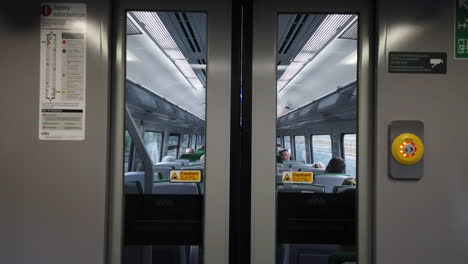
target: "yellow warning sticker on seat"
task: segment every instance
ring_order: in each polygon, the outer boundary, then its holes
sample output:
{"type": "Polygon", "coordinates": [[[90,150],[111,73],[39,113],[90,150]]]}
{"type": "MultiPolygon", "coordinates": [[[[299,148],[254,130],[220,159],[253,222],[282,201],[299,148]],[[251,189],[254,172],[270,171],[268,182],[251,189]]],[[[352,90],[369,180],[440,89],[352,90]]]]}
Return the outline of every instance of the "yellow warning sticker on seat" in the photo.
{"type": "Polygon", "coordinates": [[[282,179],[283,183],[312,183],[313,181],[313,173],[311,172],[297,172],[286,171],[282,173],[284,174],[283,175],[282,179]]]}
{"type": "Polygon", "coordinates": [[[170,173],[171,177],[170,178],[170,182],[201,182],[201,171],[199,170],[171,170],[170,173]]]}

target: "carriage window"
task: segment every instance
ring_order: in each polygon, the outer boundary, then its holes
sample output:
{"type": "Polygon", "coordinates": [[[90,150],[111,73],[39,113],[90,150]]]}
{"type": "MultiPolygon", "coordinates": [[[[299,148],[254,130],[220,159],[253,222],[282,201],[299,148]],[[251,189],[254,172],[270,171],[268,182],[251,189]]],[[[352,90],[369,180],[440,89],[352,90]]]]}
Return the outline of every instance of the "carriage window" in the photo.
{"type": "Polygon", "coordinates": [[[191,138],[191,148],[195,150],[196,148],[196,137],[197,139],[196,135],[192,135],[191,138]]]}
{"type": "Polygon", "coordinates": [[[305,142],[305,136],[295,136],[294,139],[295,149],[294,156],[295,154],[295,159],[299,161],[307,161],[306,155],[305,142]]]}
{"type": "Polygon", "coordinates": [[[158,163],[161,159],[162,146],[163,140],[163,133],[159,132],[150,131],[146,131],[143,137],[143,141],[150,157],[154,164],[158,163]]]}
{"type": "Polygon", "coordinates": [[[282,148],[281,139],[282,138],[278,137],[276,139],[276,146],[277,152],[281,150],[282,148]]]}
{"type": "Polygon", "coordinates": [[[356,134],[345,134],[343,137],[343,147],[344,157],[346,165],[346,173],[349,174],[354,177],[356,176],[356,134]]]}
{"type": "Polygon", "coordinates": [[[180,148],[179,155],[183,155],[181,154],[185,153],[186,149],[190,147],[189,146],[190,135],[183,135],[183,136],[180,148]]]}
{"type": "Polygon", "coordinates": [[[168,139],[168,149],[167,156],[171,156],[177,158],[178,158],[179,148],[179,135],[175,134],[171,134],[168,139]]]}
{"type": "Polygon", "coordinates": [[[202,147],[203,144],[202,137],[200,134],[198,137],[197,143],[198,142],[197,146],[198,148],[202,147]]]}
{"type": "Polygon", "coordinates": [[[331,139],[330,135],[312,135],[311,139],[312,145],[312,152],[313,162],[321,162],[326,165],[327,165],[330,160],[332,157],[332,146],[331,139]]]}
{"type": "Polygon", "coordinates": [[[128,130],[125,130],[124,141],[124,171],[127,172],[129,171],[131,165],[130,163],[130,159],[132,152],[132,140],[128,132],[128,130]]]}
{"type": "Polygon", "coordinates": [[[291,146],[291,140],[290,136],[284,136],[284,149],[288,150],[291,155],[292,155],[291,146]]]}

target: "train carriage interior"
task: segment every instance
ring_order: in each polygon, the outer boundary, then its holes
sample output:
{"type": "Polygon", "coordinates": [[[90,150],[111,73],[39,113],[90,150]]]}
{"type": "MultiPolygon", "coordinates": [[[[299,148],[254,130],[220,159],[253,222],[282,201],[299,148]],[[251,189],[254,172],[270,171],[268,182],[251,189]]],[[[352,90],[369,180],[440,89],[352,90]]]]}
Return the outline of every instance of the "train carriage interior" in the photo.
{"type": "MultiPolygon", "coordinates": [[[[343,255],[351,262],[356,261],[355,230],[355,190],[358,176],[356,171],[357,97],[357,68],[358,16],[351,14],[285,14],[278,14],[277,37],[277,87],[272,87],[272,93],[276,88],[277,100],[277,130],[270,133],[276,133],[276,173],[271,179],[277,183],[277,208],[278,212],[277,263],[287,264],[326,263],[343,255]],[[285,175],[300,172],[310,175],[310,182],[285,182],[285,175]],[[308,213],[298,214],[299,207],[311,199],[319,199],[325,203],[312,208],[303,207],[308,213]],[[346,166],[341,172],[326,168],[332,158],[339,158],[346,166]],[[296,220],[317,227],[313,229],[293,229],[298,226],[296,220]],[[290,203],[298,204],[293,208],[289,207],[290,203]],[[287,158],[281,156],[286,151],[287,158]]],[[[135,195],[150,195],[154,197],[172,195],[202,201],[204,196],[204,180],[203,175],[205,150],[205,128],[207,79],[206,14],[194,12],[163,12],[129,11],[127,15],[125,168],[126,215],[133,211],[135,195]],[[197,170],[202,172],[202,180],[198,183],[170,182],[171,170],[197,170]]],[[[203,246],[198,232],[192,236],[183,234],[188,240],[198,236],[191,245],[184,241],[169,243],[144,236],[146,240],[127,234],[124,263],[135,263],[149,253],[157,263],[203,263],[203,246]]],[[[126,223],[126,232],[134,232],[130,224],[126,223]]],[[[203,206],[199,206],[197,214],[202,216],[203,206]]]]}
{"type": "Polygon", "coordinates": [[[3,52],[0,61],[2,133],[0,139],[0,263],[11,264],[361,264],[468,264],[468,180],[466,169],[468,150],[466,114],[468,110],[468,0],[195,0],[110,0],[52,1],[5,1],[0,9],[0,46],[3,52]]]}

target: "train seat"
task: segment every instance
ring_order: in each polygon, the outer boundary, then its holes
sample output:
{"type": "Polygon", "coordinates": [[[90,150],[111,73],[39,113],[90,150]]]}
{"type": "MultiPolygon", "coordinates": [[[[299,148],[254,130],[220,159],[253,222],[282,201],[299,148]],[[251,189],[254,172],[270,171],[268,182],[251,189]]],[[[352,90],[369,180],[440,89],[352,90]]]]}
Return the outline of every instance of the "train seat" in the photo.
{"type": "Polygon", "coordinates": [[[188,257],[189,257],[187,253],[189,246],[153,246],[153,256],[158,256],[158,259],[156,263],[153,258],[153,263],[183,264],[187,263],[188,257]]]}
{"type": "Polygon", "coordinates": [[[292,164],[291,167],[292,171],[300,171],[301,168],[311,168],[312,164],[292,164]]]}
{"type": "Polygon", "coordinates": [[[191,161],[191,162],[198,161],[199,161],[201,157],[204,153],[191,153],[189,154],[183,154],[181,155],[181,159],[187,159],[191,161]]]}
{"type": "Polygon", "coordinates": [[[331,244],[283,244],[281,249],[283,253],[281,257],[284,261],[281,263],[294,264],[306,264],[310,263],[319,264],[328,264],[330,256],[341,249],[341,245],[331,244]]]}
{"type": "MultiPolygon", "coordinates": [[[[128,172],[124,174],[124,182],[135,182],[135,181],[139,182],[140,185],[143,190],[144,190],[144,185],[145,179],[144,181],[145,176],[145,172],[143,171],[136,171],[132,172],[128,172]]],[[[155,171],[154,174],[154,180],[156,180],[160,178],[160,173],[155,171]]]]}
{"type": "Polygon", "coordinates": [[[126,263],[143,264],[143,263],[144,253],[143,255],[144,246],[136,245],[125,245],[122,252],[122,263],[126,263]]]}
{"type": "Polygon", "coordinates": [[[124,193],[127,194],[141,194],[143,193],[143,189],[141,183],[138,181],[125,181],[124,184],[124,193]]]}
{"type": "Polygon", "coordinates": [[[281,174],[285,171],[291,171],[291,169],[289,168],[277,168],[277,174],[281,174]]]}
{"type": "Polygon", "coordinates": [[[338,185],[342,185],[343,180],[344,180],[351,177],[349,175],[339,174],[316,174],[318,175],[314,175],[314,183],[316,184],[320,184],[325,186],[325,190],[328,194],[333,192],[333,188],[338,185]]]}
{"type": "Polygon", "coordinates": [[[302,164],[302,165],[306,163],[304,161],[300,161],[290,160],[288,161],[283,161],[283,167],[286,167],[291,168],[292,165],[298,165],[302,164]]]}
{"type": "Polygon", "coordinates": [[[130,181],[139,181],[142,185],[144,182],[145,172],[143,171],[135,171],[133,172],[128,172],[124,174],[124,180],[125,182],[130,181]]]}
{"type": "Polygon", "coordinates": [[[152,263],[177,264],[186,264],[184,263],[196,264],[200,263],[199,258],[200,250],[198,246],[192,246],[164,245],[154,245],[150,246],[130,245],[125,245],[123,253],[123,263],[142,264],[146,263],[144,259],[145,259],[145,249],[149,247],[151,251],[153,256],[158,256],[157,263],[154,259],[152,263]]]}
{"type": "Polygon", "coordinates": [[[162,182],[158,182],[153,184],[153,194],[199,194],[199,192],[198,187],[196,183],[178,183],[162,182]]]}
{"type": "Polygon", "coordinates": [[[176,159],[175,162],[183,163],[182,164],[182,166],[186,166],[190,164],[190,160],[186,159],[176,159]]]}
{"type": "Polygon", "coordinates": [[[181,167],[182,170],[202,170],[204,169],[202,165],[189,165],[181,167]]]}
{"type": "Polygon", "coordinates": [[[306,167],[302,167],[298,169],[300,170],[298,171],[305,172],[311,172],[315,174],[323,174],[325,173],[325,169],[318,168],[306,167]]]}
{"type": "Polygon", "coordinates": [[[338,251],[340,252],[336,252],[330,256],[329,260],[329,264],[356,264],[357,262],[357,253],[354,251],[338,251]]]}
{"type": "Polygon", "coordinates": [[[304,193],[324,193],[326,188],[322,185],[314,184],[287,184],[279,185],[277,190],[279,191],[277,192],[285,192],[304,193]]]}
{"type": "Polygon", "coordinates": [[[173,167],[167,166],[154,166],[154,171],[159,173],[160,177],[158,178],[163,180],[166,179],[166,180],[169,179],[170,171],[174,169],[173,167]]]}
{"type": "Polygon", "coordinates": [[[350,185],[338,185],[333,188],[333,193],[340,193],[346,190],[351,189],[356,189],[356,186],[350,185]]]}
{"type": "Polygon", "coordinates": [[[189,261],[190,264],[199,264],[203,263],[202,258],[202,248],[199,246],[190,246],[190,250],[189,261]]]}
{"type": "Polygon", "coordinates": [[[175,169],[180,169],[183,165],[183,163],[179,162],[160,162],[156,164],[156,166],[171,167],[173,167],[175,169]]]}
{"type": "Polygon", "coordinates": [[[197,186],[199,191],[199,194],[205,194],[205,186],[203,182],[203,181],[199,183],[196,183],[197,186]]]}
{"type": "Polygon", "coordinates": [[[277,174],[276,177],[276,183],[279,184],[277,183],[282,183],[282,174],[277,174]]]}

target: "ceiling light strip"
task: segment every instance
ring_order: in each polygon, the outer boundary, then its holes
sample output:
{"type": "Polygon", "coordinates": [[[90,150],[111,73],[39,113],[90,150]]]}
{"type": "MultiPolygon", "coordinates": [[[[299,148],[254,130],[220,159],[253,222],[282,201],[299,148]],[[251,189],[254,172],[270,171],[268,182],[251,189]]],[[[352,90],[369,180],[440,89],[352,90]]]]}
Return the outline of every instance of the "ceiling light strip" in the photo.
{"type": "Polygon", "coordinates": [[[348,15],[331,15],[326,18],[320,26],[316,32],[315,37],[313,35],[303,49],[303,51],[310,51],[307,53],[299,53],[295,60],[298,61],[302,61],[307,62],[312,56],[306,56],[311,54],[310,52],[317,53],[336,32],[337,29],[343,25],[350,16],[348,15]]]}
{"type": "Polygon", "coordinates": [[[277,85],[278,92],[281,92],[290,81],[302,70],[304,66],[312,60],[343,28],[355,15],[327,15],[320,25],[300,51],[288,66],[279,79],[277,85]]]}
{"type": "Polygon", "coordinates": [[[205,87],[198,78],[189,63],[164,25],[162,21],[159,17],[156,12],[136,11],[131,12],[138,21],[140,25],[156,43],[163,51],[166,55],[176,66],[184,76],[187,80],[187,81],[197,90],[205,87]]]}

